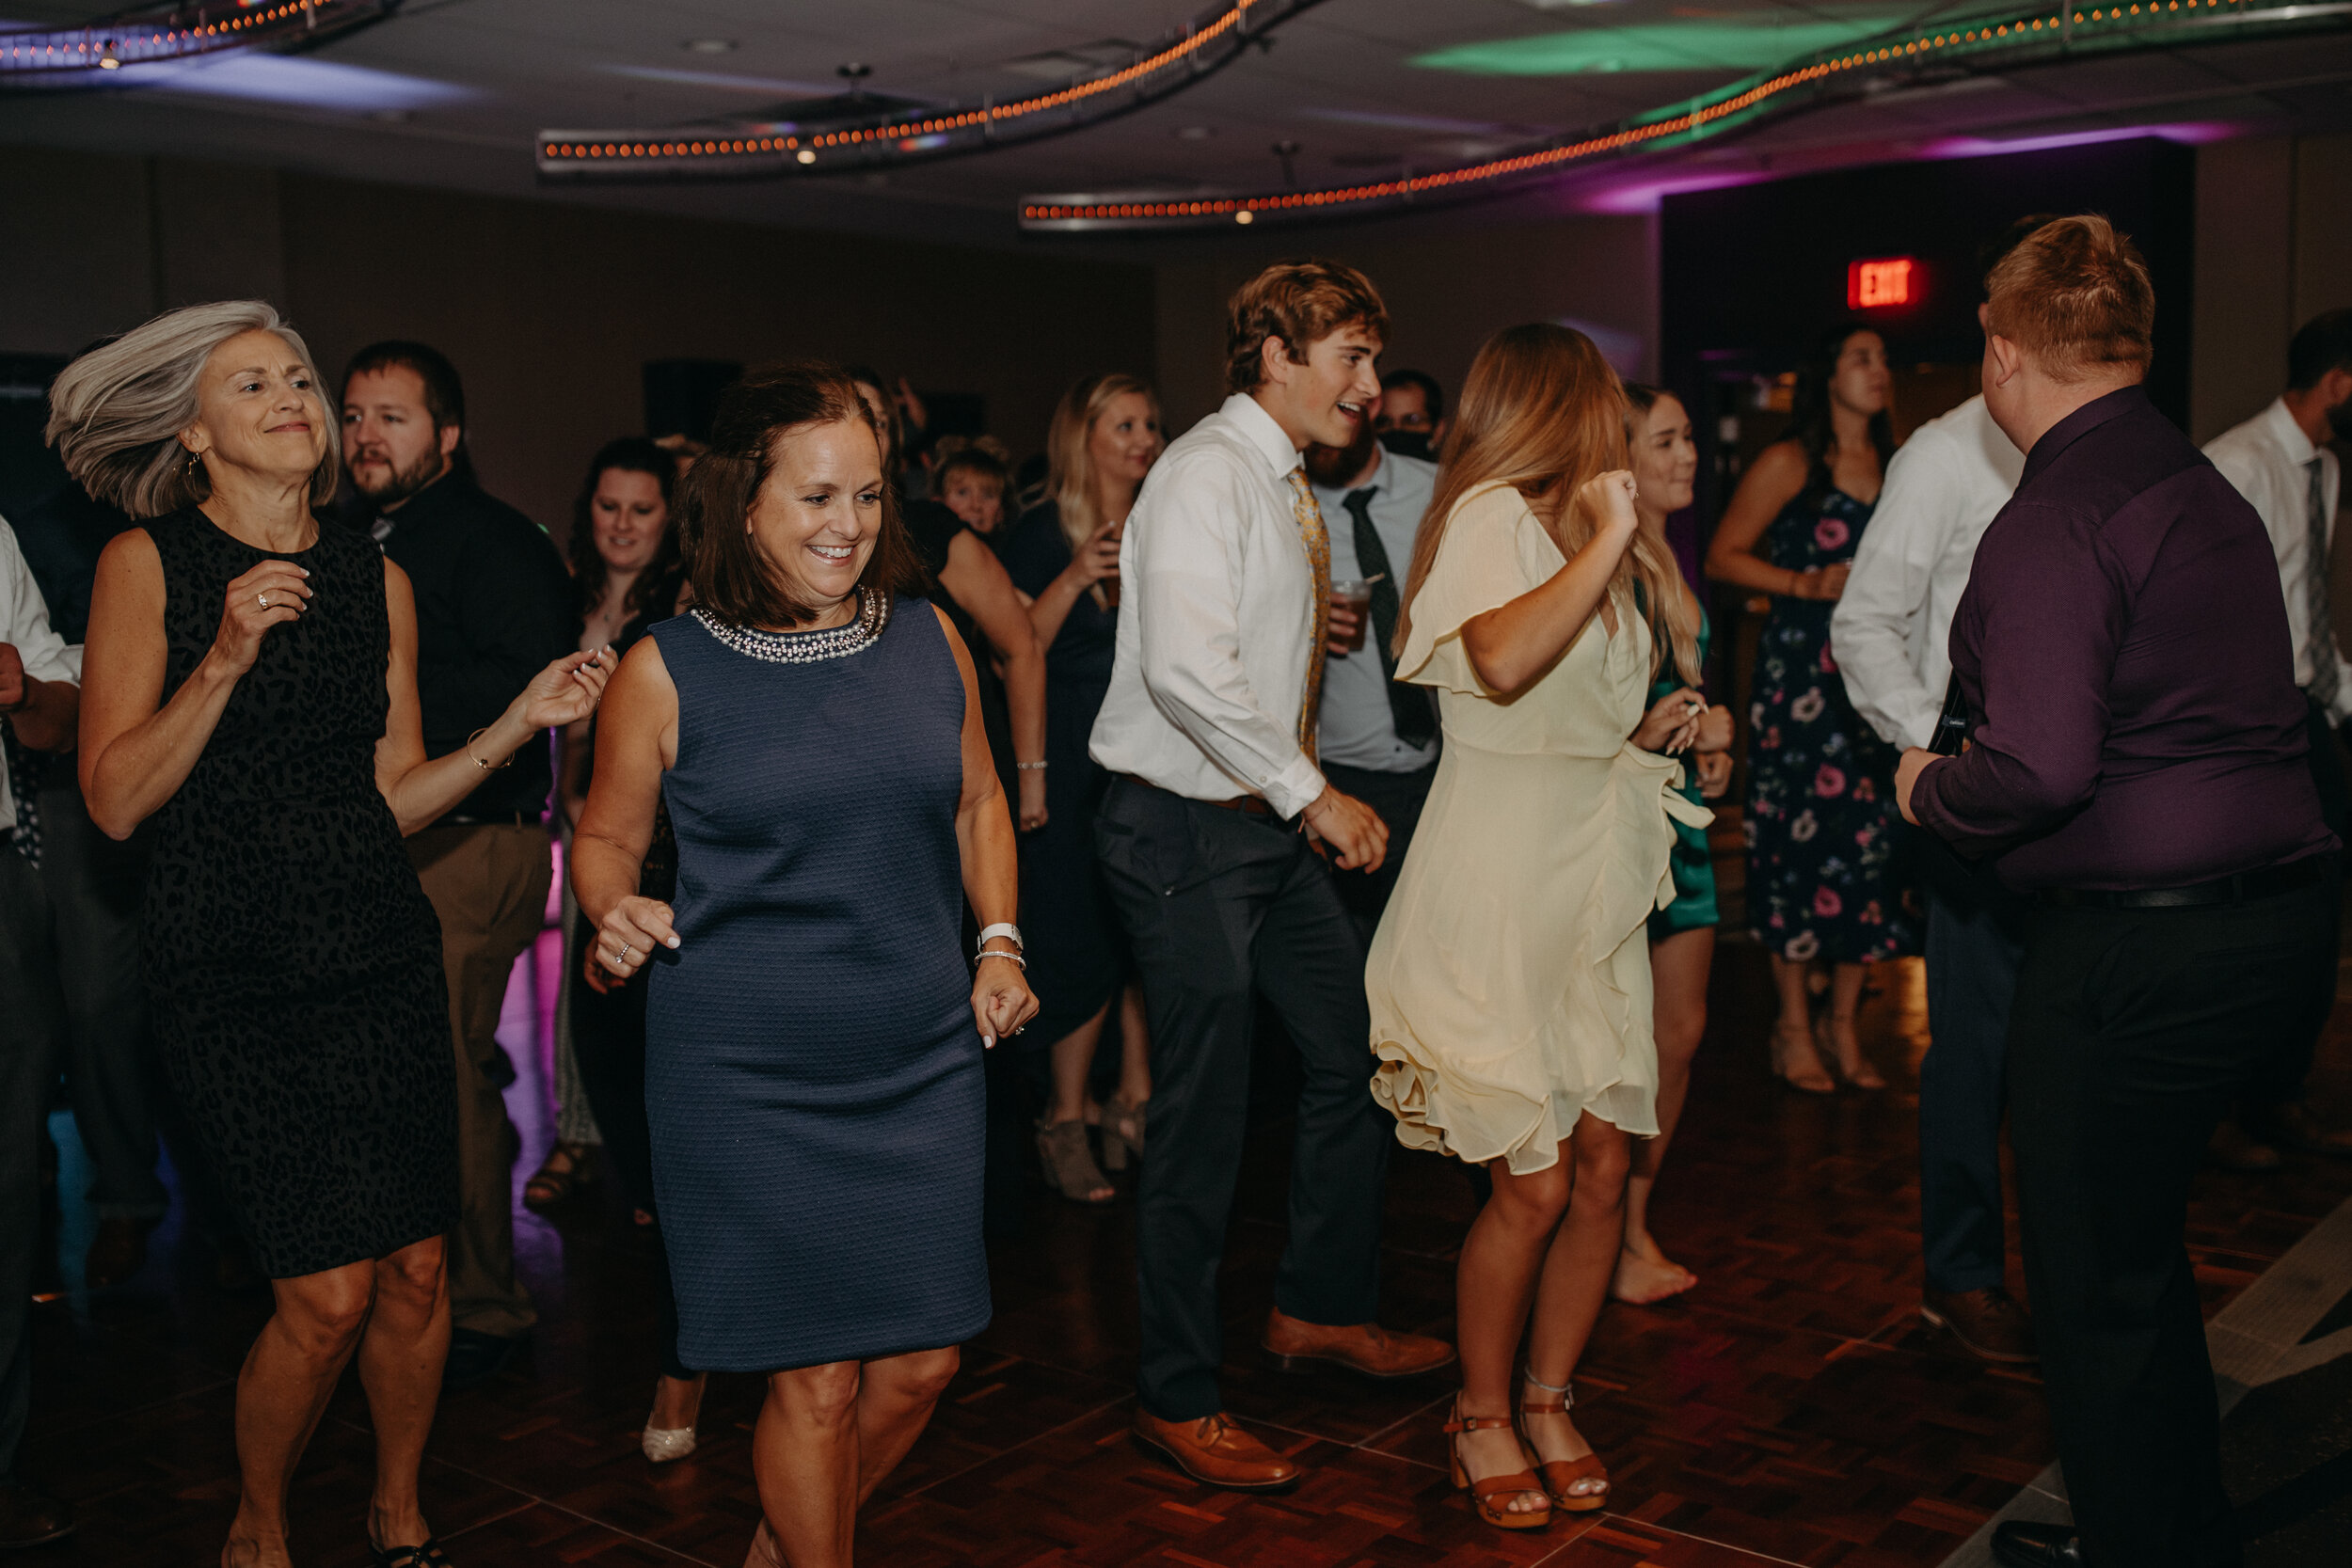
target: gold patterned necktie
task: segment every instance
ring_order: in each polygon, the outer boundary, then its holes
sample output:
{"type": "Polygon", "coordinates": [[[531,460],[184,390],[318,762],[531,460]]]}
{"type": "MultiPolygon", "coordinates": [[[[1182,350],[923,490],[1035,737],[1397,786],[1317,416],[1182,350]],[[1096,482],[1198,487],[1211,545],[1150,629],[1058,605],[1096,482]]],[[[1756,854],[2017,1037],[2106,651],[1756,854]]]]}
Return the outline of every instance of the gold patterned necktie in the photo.
{"type": "Polygon", "coordinates": [[[1302,467],[1294,467],[1286,477],[1295,494],[1294,514],[1313,578],[1313,600],[1311,614],[1311,641],[1303,702],[1297,727],[1298,744],[1311,761],[1317,759],[1316,736],[1320,690],[1326,659],[1330,594],[1330,555],[1327,530],[1302,467]]]}

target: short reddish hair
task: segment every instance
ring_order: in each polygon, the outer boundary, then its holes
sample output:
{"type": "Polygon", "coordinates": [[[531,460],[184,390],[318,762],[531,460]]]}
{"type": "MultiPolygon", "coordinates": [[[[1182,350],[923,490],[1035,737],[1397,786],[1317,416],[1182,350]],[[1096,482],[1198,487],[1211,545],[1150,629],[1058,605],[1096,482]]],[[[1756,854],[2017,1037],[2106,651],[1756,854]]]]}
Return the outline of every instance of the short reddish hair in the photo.
{"type": "Polygon", "coordinates": [[[1350,325],[1384,341],[1390,325],[1384,303],[1371,281],[1359,270],[1330,260],[1304,259],[1274,262],[1244,285],[1231,298],[1228,309],[1228,392],[1254,391],[1263,381],[1262,348],[1268,337],[1279,339],[1293,362],[1306,363],[1308,346],[1350,325]]]}
{"type": "Polygon", "coordinates": [[[2145,261],[2133,243],[2099,214],[2053,219],[2019,242],[1986,276],[1988,329],[2030,352],[2047,373],[2061,381],[2075,381],[2097,370],[2125,366],[2144,374],[2153,358],[2153,289],[2145,261]]]}

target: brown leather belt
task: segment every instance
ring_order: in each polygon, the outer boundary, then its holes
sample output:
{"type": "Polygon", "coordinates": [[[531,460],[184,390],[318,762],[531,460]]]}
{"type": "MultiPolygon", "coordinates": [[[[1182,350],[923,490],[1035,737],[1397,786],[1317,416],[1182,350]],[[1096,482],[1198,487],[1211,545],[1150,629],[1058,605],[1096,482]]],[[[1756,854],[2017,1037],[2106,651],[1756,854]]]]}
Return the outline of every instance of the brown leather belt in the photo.
{"type": "MultiPolygon", "coordinates": [[[[1277,815],[1266,800],[1253,794],[1220,800],[1200,800],[1196,798],[1178,796],[1174,797],[1194,803],[1270,818],[1277,815]]],[[[1130,773],[1114,773],[1114,777],[1144,788],[1169,795],[1176,794],[1130,773]]]]}

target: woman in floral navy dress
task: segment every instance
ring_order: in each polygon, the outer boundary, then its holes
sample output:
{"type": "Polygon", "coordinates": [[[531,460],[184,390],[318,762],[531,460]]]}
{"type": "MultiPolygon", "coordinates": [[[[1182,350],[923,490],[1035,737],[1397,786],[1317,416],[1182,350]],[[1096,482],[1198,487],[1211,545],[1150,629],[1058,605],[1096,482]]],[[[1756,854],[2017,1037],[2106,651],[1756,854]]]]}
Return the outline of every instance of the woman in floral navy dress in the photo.
{"type": "Polygon", "coordinates": [[[1849,702],[1829,641],[1831,615],[1876,499],[1893,443],[1888,414],[1890,381],[1883,339],[1870,328],[1845,323],[1823,336],[1798,373],[1789,435],[1762,451],[1741,482],[1709,547],[1706,566],[1710,578],[1773,595],[1756,655],[1750,710],[1747,907],[1750,928],[1771,953],[1780,1011],[1772,1040],[1772,1069],[1794,1088],[1823,1094],[1836,1087],[1822,1056],[1847,1083],[1865,1089],[1885,1085],[1863,1054],[1852,1023],[1867,964],[1916,950],[1916,934],[1897,873],[1892,782],[1897,756],[1858,716],[1849,702]],[[1828,1006],[1817,1025],[1811,1017],[1815,977],[1820,964],[1828,966],[1828,1006]]]}

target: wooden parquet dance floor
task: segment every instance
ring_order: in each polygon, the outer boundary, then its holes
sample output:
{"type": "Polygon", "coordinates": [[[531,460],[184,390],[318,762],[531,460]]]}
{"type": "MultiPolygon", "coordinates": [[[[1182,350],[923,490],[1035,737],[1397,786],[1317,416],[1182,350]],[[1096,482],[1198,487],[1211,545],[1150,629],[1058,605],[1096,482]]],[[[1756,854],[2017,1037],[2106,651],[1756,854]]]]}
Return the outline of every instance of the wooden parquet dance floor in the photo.
{"type": "MultiPolygon", "coordinates": [[[[1923,982],[1915,960],[1884,970],[1866,1021],[1894,1089],[1820,1101],[1785,1092],[1764,1069],[1769,988],[1756,949],[1727,944],[1717,968],[1713,1026],[1656,1210],[1656,1230],[1701,1280],[1689,1296],[1648,1309],[1611,1307],[1578,1381],[1578,1415],[1615,1478],[1613,1511],[1515,1536],[1485,1528],[1449,1487],[1438,1421],[1452,1387],[1444,1376],[1401,1386],[1271,1370],[1254,1349],[1281,1237],[1286,1125],[1271,1116],[1253,1132],[1227,1279],[1230,1406],[1311,1470],[1291,1495],[1248,1497],[1199,1486],[1127,1439],[1135,1315],[1130,1208],[1084,1211],[1038,1195],[1026,1238],[993,1249],[996,1320],[976,1342],[930,1430],[864,1517],[860,1560],[913,1568],[1151,1565],[1154,1568],[1720,1568],[1770,1561],[1879,1568],[1937,1565],[2053,1457],[2036,1376],[1979,1364],[1918,1324],[1913,1070],[1924,1041],[1923,982]]],[[[544,1319],[525,1356],[490,1385],[445,1400],[428,1455],[425,1507],[461,1568],[739,1564],[758,1515],[748,1454],[756,1380],[714,1378],[694,1457],[656,1469],[636,1449],[654,1374],[647,1246],[604,1188],[557,1219],[520,1221],[522,1259],[544,1319]]],[[[179,1568],[214,1561],[236,1493],[230,1416],[236,1370],[266,1305],[211,1291],[202,1245],[176,1246],[176,1219],[132,1284],[40,1307],[29,1466],[81,1511],[77,1538],[20,1559],[28,1567],[179,1568]]],[[[2190,1237],[2212,1311],[2352,1191],[2352,1164],[2296,1159],[2278,1177],[2206,1176],[2190,1237]]],[[[1396,1326],[1450,1334],[1453,1256],[1473,1204],[1461,1171],[1436,1158],[1399,1157],[1390,1178],[1385,1319],[1396,1326]]],[[[304,1465],[294,1503],[298,1561],[322,1568],[359,1564],[372,1450],[357,1383],[347,1379],[304,1465]]],[[[2313,1089],[2327,1110],[2352,1113],[2352,1060],[2339,1025],[2313,1089]]],[[[548,1132],[532,1126],[516,1180],[535,1164],[548,1132]]]]}

